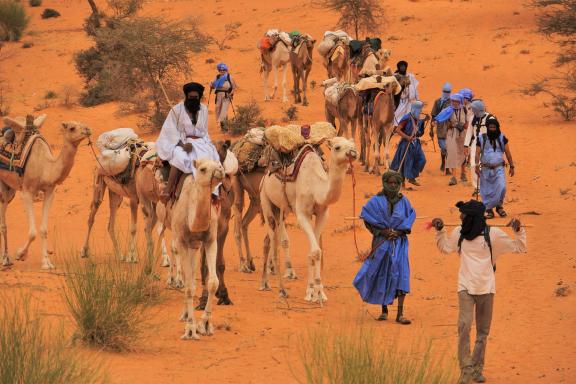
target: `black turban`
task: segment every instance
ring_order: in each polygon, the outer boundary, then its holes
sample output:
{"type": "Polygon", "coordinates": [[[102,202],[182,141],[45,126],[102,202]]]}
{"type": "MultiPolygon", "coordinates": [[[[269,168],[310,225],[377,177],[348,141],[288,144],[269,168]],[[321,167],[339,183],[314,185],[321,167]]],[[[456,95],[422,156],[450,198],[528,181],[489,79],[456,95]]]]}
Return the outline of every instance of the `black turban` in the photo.
{"type": "Polygon", "coordinates": [[[199,93],[199,97],[202,98],[204,90],[205,89],[203,85],[199,83],[193,82],[189,82],[191,83],[188,83],[183,86],[183,91],[186,98],[188,94],[188,93],[192,91],[195,91],[199,93]]]}
{"type": "Polygon", "coordinates": [[[490,125],[495,125],[499,130],[500,128],[500,124],[496,117],[492,116],[489,116],[486,120],[485,124],[487,128],[490,125]]]}
{"type": "Polygon", "coordinates": [[[486,220],[484,216],[486,208],[483,203],[475,200],[471,200],[467,202],[459,201],[456,205],[459,209],[465,216],[462,220],[462,226],[460,232],[464,239],[468,240],[472,240],[478,236],[483,234],[486,226],[486,220]]]}
{"type": "MultiPolygon", "coordinates": [[[[487,136],[493,148],[496,150],[497,142],[498,141],[501,135],[500,124],[498,120],[493,116],[489,116],[491,117],[488,117],[485,124],[487,128],[487,136]],[[490,130],[489,127],[490,125],[494,125],[496,126],[496,130],[490,130]]],[[[504,147],[500,149],[504,150],[504,147]]],[[[502,145],[504,144],[499,144],[502,145]]]]}
{"type": "Polygon", "coordinates": [[[407,69],[408,65],[408,63],[406,61],[402,60],[403,61],[399,61],[397,64],[397,68],[399,71],[400,66],[404,65],[407,69]]]}

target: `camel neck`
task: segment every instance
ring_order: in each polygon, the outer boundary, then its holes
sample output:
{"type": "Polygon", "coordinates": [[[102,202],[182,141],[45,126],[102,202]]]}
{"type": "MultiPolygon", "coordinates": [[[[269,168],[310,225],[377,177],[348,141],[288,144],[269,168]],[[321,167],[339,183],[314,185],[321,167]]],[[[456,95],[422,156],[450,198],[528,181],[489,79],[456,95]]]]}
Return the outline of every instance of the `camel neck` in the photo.
{"type": "Polygon", "coordinates": [[[75,157],[77,152],[77,146],[76,146],[69,142],[65,141],[61,150],[57,158],[50,163],[46,164],[47,166],[46,173],[50,182],[54,184],[59,184],[63,182],[68,176],[73,166],[75,157]],[[51,165],[51,169],[47,168],[51,165]]]}
{"type": "Polygon", "coordinates": [[[347,164],[342,165],[332,162],[328,174],[328,189],[326,190],[326,194],[323,200],[322,205],[326,205],[325,206],[333,204],[338,201],[341,195],[345,176],[347,168],[347,164]]]}
{"type": "Polygon", "coordinates": [[[194,181],[192,188],[192,192],[189,196],[188,207],[195,207],[188,210],[194,214],[189,215],[188,220],[189,227],[191,232],[203,232],[208,230],[210,225],[211,201],[211,188],[210,184],[206,185],[201,185],[194,181]]]}

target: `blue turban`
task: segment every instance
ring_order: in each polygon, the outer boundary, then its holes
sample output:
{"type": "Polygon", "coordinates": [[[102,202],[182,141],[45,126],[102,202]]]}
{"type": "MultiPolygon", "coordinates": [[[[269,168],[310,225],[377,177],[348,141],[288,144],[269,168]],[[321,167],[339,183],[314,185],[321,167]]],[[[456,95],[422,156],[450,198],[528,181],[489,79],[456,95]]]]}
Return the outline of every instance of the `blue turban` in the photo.
{"type": "Polygon", "coordinates": [[[485,106],[482,100],[474,100],[471,104],[471,108],[475,116],[479,118],[485,113],[485,106]]]}
{"type": "Polygon", "coordinates": [[[424,104],[420,101],[414,101],[411,105],[411,115],[416,119],[418,119],[422,111],[424,104]]]}
{"type": "Polygon", "coordinates": [[[452,85],[448,82],[446,82],[443,87],[442,90],[442,94],[441,98],[442,102],[443,102],[449,99],[452,89],[452,85]]]}
{"type": "Polygon", "coordinates": [[[216,67],[218,71],[223,70],[228,71],[228,67],[227,66],[225,63],[222,62],[218,64],[217,65],[216,67]]]}
{"type": "Polygon", "coordinates": [[[460,93],[465,99],[472,100],[473,96],[473,91],[468,88],[464,88],[459,91],[459,95],[460,93]]]}

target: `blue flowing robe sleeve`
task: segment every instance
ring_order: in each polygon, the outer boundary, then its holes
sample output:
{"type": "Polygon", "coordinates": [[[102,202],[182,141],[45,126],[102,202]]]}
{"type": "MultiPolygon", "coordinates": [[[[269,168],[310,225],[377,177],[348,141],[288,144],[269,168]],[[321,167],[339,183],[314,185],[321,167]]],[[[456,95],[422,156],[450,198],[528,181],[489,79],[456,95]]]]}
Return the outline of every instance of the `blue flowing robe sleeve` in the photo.
{"type": "MultiPolygon", "coordinates": [[[[366,259],[355,278],[353,283],[364,301],[373,304],[388,305],[393,303],[398,291],[406,293],[410,292],[410,270],[408,256],[408,240],[406,236],[402,236],[392,241],[376,235],[373,241],[373,248],[371,256],[366,259]]],[[[373,228],[410,231],[416,218],[416,213],[405,196],[393,206],[392,215],[390,213],[387,199],[383,196],[373,196],[362,209],[361,218],[373,228]]]]}
{"type": "Polygon", "coordinates": [[[448,106],[439,113],[435,118],[436,121],[441,123],[446,121],[449,120],[452,115],[454,111],[453,107],[452,106],[448,106]]]}

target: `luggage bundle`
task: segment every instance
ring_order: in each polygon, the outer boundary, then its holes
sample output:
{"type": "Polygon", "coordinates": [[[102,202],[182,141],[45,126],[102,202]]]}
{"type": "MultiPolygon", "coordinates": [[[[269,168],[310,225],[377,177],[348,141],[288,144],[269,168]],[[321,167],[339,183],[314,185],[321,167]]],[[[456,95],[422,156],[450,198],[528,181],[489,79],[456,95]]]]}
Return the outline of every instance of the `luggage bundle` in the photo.
{"type": "Polygon", "coordinates": [[[264,132],[266,140],[276,151],[283,153],[290,153],[296,150],[306,144],[319,145],[324,141],[332,138],[336,136],[336,129],[329,122],[318,122],[310,125],[310,134],[307,139],[302,136],[301,131],[302,127],[300,125],[274,126],[267,128],[264,132]]]}
{"type": "Polygon", "coordinates": [[[119,128],[114,130],[102,133],[98,138],[96,145],[100,152],[97,158],[103,175],[108,176],[115,176],[126,170],[131,160],[135,145],[139,145],[143,144],[136,133],[130,128],[119,128]]]}
{"type": "Polygon", "coordinates": [[[264,136],[264,128],[252,128],[246,133],[244,137],[234,144],[231,150],[237,159],[239,170],[244,173],[252,171],[258,164],[258,162],[262,156],[265,145],[264,136]]]}
{"type": "Polygon", "coordinates": [[[394,95],[395,95],[401,92],[401,87],[397,80],[394,76],[384,76],[375,75],[367,77],[361,79],[353,86],[355,90],[359,92],[364,91],[371,89],[381,89],[385,88],[388,84],[392,84],[392,90],[394,95]]]}
{"type": "Polygon", "coordinates": [[[277,29],[269,29],[265,34],[258,43],[258,47],[263,53],[273,49],[278,41],[283,41],[287,46],[291,46],[292,40],[289,34],[285,32],[281,31],[277,29]]]}
{"type": "Polygon", "coordinates": [[[349,45],[351,39],[349,35],[343,31],[340,30],[336,31],[327,31],[324,33],[324,37],[322,41],[318,46],[317,51],[321,56],[326,57],[331,52],[334,47],[338,42],[342,42],[346,45],[349,45]]]}

